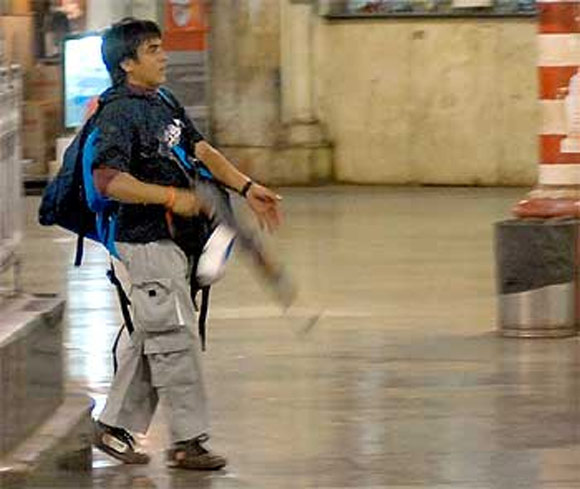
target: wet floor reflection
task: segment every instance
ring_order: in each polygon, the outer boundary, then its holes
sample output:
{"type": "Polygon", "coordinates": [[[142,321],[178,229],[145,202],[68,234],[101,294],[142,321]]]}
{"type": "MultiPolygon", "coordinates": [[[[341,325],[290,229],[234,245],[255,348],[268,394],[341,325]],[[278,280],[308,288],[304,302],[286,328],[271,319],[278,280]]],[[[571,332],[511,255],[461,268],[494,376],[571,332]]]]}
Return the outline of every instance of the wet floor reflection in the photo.
{"type": "MultiPolygon", "coordinates": [[[[162,454],[167,441],[162,416],[157,417],[145,443],[154,456],[150,467],[124,467],[96,451],[93,474],[88,480],[65,476],[56,487],[97,487],[335,489],[353,488],[506,489],[564,489],[580,487],[580,347],[578,339],[531,341],[498,338],[495,334],[495,297],[492,246],[492,223],[507,216],[507,211],[523,190],[453,189],[285,189],[286,226],[271,244],[283,254],[302,288],[298,304],[285,313],[279,310],[242,259],[234,261],[225,280],[214,288],[210,316],[209,349],[205,357],[213,420],[212,447],[228,456],[231,465],[217,475],[165,470],[162,454]]],[[[35,201],[28,199],[29,221],[24,249],[26,285],[34,291],[59,291],[69,299],[65,337],[69,381],[90,391],[101,408],[112,374],[110,348],[120,320],[114,294],[105,277],[106,255],[89,245],[84,266],[76,271],[71,266],[75,244],[62,232],[37,228],[30,218],[35,201]]]]}

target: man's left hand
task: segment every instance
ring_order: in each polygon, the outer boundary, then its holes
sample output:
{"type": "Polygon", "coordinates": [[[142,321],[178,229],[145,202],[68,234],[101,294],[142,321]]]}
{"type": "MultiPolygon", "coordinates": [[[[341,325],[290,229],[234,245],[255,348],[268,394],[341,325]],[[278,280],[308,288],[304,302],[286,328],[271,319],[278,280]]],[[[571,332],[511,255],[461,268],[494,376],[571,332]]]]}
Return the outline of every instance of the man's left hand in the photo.
{"type": "Polygon", "coordinates": [[[274,231],[280,226],[282,219],[279,203],[283,198],[269,189],[263,186],[253,182],[248,191],[246,198],[249,205],[256,217],[261,228],[266,229],[270,232],[274,231]]]}

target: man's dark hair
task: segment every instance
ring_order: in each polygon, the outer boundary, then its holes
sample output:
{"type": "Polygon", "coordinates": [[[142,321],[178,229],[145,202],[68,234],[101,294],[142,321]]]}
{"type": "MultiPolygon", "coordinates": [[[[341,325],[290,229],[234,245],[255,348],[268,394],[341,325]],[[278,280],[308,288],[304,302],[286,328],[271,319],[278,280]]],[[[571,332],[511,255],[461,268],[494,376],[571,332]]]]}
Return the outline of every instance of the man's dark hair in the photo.
{"type": "Polygon", "coordinates": [[[161,31],[159,27],[155,22],[147,20],[141,20],[129,17],[111,25],[104,33],[101,50],[102,58],[114,85],[123,84],[126,78],[126,73],[121,66],[122,62],[128,59],[137,59],[137,49],[142,43],[151,39],[161,38],[161,31]]]}

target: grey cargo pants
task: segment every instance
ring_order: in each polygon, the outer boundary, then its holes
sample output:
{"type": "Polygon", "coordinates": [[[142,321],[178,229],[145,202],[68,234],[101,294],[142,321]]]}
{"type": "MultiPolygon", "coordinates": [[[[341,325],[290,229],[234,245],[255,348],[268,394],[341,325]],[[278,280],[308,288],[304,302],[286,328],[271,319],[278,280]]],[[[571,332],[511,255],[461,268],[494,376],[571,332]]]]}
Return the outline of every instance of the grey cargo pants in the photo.
{"type": "Polygon", "coordinates": [[[189,265],[186,255],[173,241],[159,241],[145,244],[116,243],[123,266],[118,274],[130,298],[134,332],[130,337],[124,330],[118,349],[118,370],[113,380],[105,407],[98,420],[110,426],[122,427],[133,432],[145,433],[148,429],[159,400],[163,403],[167,413],[171,442],[186,440],[207,432],[208,428],[207,403],[201,368],[201,351],[199,339],[193,328],[197,320],[189,289],[189,265]]]}

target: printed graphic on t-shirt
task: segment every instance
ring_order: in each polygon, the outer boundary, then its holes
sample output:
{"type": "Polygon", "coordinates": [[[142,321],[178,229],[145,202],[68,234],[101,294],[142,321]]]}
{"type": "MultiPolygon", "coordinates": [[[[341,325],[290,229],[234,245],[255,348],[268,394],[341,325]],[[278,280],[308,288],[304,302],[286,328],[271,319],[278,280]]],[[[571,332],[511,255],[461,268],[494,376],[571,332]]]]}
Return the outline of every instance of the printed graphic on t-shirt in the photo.
{"type": "Polygon", "coordinates": [[[173,148],[181,142],[182,129],[185,125],[181,120],[177,119],[173,119],[173,123],[169,124],[165,129],[161,137],[161,143],[169,149],[173,148]]]}

